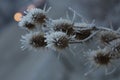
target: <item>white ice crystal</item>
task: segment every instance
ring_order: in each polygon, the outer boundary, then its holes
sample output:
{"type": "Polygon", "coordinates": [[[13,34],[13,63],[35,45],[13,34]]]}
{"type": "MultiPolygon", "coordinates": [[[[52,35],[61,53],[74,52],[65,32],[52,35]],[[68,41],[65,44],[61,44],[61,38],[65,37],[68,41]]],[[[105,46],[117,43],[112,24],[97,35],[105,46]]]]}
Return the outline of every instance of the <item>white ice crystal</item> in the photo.
{"type": "Polygon", "coordinates": [[[72,26],[73,22],[71,20],[65,19],[59,18],[61,19],[53,20],[53,24],[55,25],[64,24],[71,24],[72,26]]]}
{"type": "Polygon", "coordinates": [[[89,27],[87,28],[95,26],[94,24],[90,24],[89,22],[89,24],[84,22],[82,23],[76,23],[73,25],[79,28],[84,28],[89,27]]]}

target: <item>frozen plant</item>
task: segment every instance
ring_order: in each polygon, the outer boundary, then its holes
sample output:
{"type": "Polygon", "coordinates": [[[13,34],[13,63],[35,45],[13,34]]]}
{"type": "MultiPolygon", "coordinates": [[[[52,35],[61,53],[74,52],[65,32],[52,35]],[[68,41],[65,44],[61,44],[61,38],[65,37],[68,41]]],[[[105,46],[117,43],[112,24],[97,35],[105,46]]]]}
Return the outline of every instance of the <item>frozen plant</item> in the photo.
{"type": "MultiPolygon", "coordinates": [[[[62,52],[66,53],[65,52],[66,50],[71,52],[73,55],[80,54],[80,57],[82,57],[87,60],[88,60],[86,63],[90,64],[89,68],[91,69],[85,73],[85,77],[86,76],[90,73],[91,73],[97,69],[102,68],[104,69],[106,74],[111,74],[118,68],[116,67],[120,65],[119,64],[113,65],[114,64],[120,59],[120,32],[115,30],[99,26],[97,26],[93,23],[80,22],[78,23],[74,21],[75,17],[76,16],[80,17],[80,15],[76,12],[73,9],[69,8],[73,13],[73,18],[72,20],[70,19],[68,13],[67,16],[66,14],[67,18],[62,18],[54,20],[48,16],[50,8],[46,10],[46,6],[43,10],[41,9],[35,8],[25,12],[26,14],[24,15],[19,23],[19,26],[24,29],[27,30],[27,34],[23,35],[21,40],[22,46],[23,49],[27,49],[32,50],[39,51],[44,48],[45,49],[51,49],[55,51],[59,54],[62,54],[62,52]],[[82,50],[78,48],[81,48],[82,44],[84,47],[84,45],[86,46],[90,49],[88,50],[89,51],[85,50],[82,52],[86,54],[84,54],[81,56],[82,55],[78,52],[74,52],[76,48],[80,50],[82,50]],[[98,48],[93,48],[89,46],[87,46],[91,42],[94,46],[94,42],[98,48]],[[107,70],[112,66],[112,70],[107,70]]],[[[65,54],[69,55],[69,53],[67,53],[65,54]]]]}

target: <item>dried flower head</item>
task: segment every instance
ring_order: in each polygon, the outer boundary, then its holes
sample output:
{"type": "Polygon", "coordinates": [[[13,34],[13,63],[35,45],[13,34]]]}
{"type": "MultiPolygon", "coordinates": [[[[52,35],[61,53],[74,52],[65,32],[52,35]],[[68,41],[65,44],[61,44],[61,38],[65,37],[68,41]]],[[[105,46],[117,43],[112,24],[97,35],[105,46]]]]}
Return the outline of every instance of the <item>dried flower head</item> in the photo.
{"type": "Polygon", "coordinates": [[[100,42],[104,44],[108,44],[112,41],[118,38],[119,38],[119,36],[116,32],[112,31],[101,31],[99,34],[100,42]]]}
{"type": "Polygon", "coordinates": [[[97,64],[102,65],[108,65],[110,63],[110,59],[111,59],[109,56],[109,54],[98,53],[96,54],[98,55],[94,56],[94,60],[97,64]]]}
{"type": "Polygon", "coordinates": [[[45,11],[40,9],[34,8],[35,9],[31,9],[30,12],[29,10],[26,16],[28,16],[34,23],[41,24],[41,25],[46,23],[47,18],[48,19],[46,15],[46,12],[45,11]]]}
{"type": "Polygon", "coordinates": [[[113,41],[110,43],[110,47],[111,46],[113,51],[120,53],[120,39],[117,39],[113,41]]]}
{"type": "Polygon", "coordinates": [[[115,71],[116,69],[116,68],[113,64],[112,65],[113,61],[108,50],[105,48],[104,49],[100,49],[95,51],[91,51],[88,56],[89,56],[88,60],[90,61],[90,68],[93,68],[91,69],[87,72],[85,73],[85,77],[86,76],[92,72],[97,70],[95,69],[97,69],[101,68],[105,70],[105,74],[108,75],[115,71]]]}
{"type": "Polygon", "coordinates": [[[113,40],[113,41],[109,43],[111,44],[105,47],[110,50],[110,54],[112,58],[116,59],[120,58],[120,39],[115,39],[117,40],[113,40]]]}
{"type": "Polygon", "coordinates": [[[111,62],[111,58],[109,53],[110,52],[104,49],[102,49],[104,50],[100,49],[96,51],[92,51],[90,54],[90,58],[95,65],[100,66],[106,66],[111,62]]]}
{"type": "Polygon", "coordinates": [[[67,46],[68,48],[68,44],[69,40],[66,34],[62,32],[54,32],[49,35],[46,35],[46,41],[48,45],[46,46],[50,48],[51,48],[55,50],[61,50],[66,48],[67,46]]]}
{"type": "Polygon", "coordinates": [[[82,30],[75,32],[75,39],[79,40],[83,40],[90,36],[92,34],[91,30],[87,29],[89,30],[82,30]]]}
{"type": "Polygon", "coordinates": [[[32,30],[36,28],[35,24],[26,16],[24,16],[19,23],[19,26],[28,30],[32,30]]]}
{"type": "Polygon", "coordinates": [[[59,20],[54,20],[53,23],[53,27],[54,31],[61,31],[67,33],[67,35],[73,35],[74,31],[73,26],[73,22],[69,20],[65,19],[57,19],[59,20]]]}
{"type": "Polygon", "coordinates": [[[47,39],[43,36],[45,35],[39,32],[33,32],[35,33],[31,33],[24,35],[26,36],[22,36],[21,43],[22,41],[23,48],[36,49],[44,48],[47,44],[45,41],[47,39]]]}

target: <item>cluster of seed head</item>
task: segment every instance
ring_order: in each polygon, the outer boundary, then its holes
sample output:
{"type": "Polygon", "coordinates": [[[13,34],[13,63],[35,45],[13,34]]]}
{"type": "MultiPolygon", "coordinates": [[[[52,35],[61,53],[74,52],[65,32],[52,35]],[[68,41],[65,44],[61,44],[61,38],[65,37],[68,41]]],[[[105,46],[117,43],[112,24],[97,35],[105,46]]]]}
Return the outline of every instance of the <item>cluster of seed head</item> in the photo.
{"type": "MultiPolygon", "coordinates": [[[[68,18],[64,19],[62,18],[54,20],[48,17],[50,16],[46,15],[50,12],[49,11],[44,9],[44,10],[36,8],[35,8],[25,12],[27,13],[21,18],[23,19],[19,22],[19,26],[22,28],[27,30],[28,32],[26,35],[22,36],[21,42],[23,46],[21,47],[25,49],[27,48],[31,50],[38,50],[47,48],[57,51],[63,50],[67,48],[72,47],[71,44],[75,44],[77,45],[81,43],[87,43],[90,41],[88,40],[93,40],[93,42],[97,42],[103,45],[105,45],[101,47],[102,49],[94,50],[90,52],[88,58],[91,63],[96,66],[109,66],[107,65],[111,64],[112,60],[120,58],[120,33],[111,29],[103,27],[97,27],[94,25],[91,26],[91,24],[80,22],[82,23],[77,23],[73,20],[67,19],[68,18]],[[95,37],[97,41],[94,41],[93,37],[94,39],[95,37]]],[[[100,47],[99,45],[98,46],[100,47]]]]}

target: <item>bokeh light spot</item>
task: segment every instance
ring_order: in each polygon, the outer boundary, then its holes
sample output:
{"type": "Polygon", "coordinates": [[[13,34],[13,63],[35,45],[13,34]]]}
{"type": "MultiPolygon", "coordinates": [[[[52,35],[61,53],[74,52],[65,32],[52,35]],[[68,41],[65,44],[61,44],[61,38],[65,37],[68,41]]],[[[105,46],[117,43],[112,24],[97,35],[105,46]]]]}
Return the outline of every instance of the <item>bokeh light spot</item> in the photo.
{"type": "Polygon", "coordinates": [[[30,4],[27,8],[28,11],[35,8],[35,5],[34,4],[30,4]]]}
{"type": "Polygon", "coordinates": [[[18,22],[21,21],[22,15],[23,17],[22,13],[18,12],[16,14],[15,12],[14,19],[14,20],[18,22]]]}

